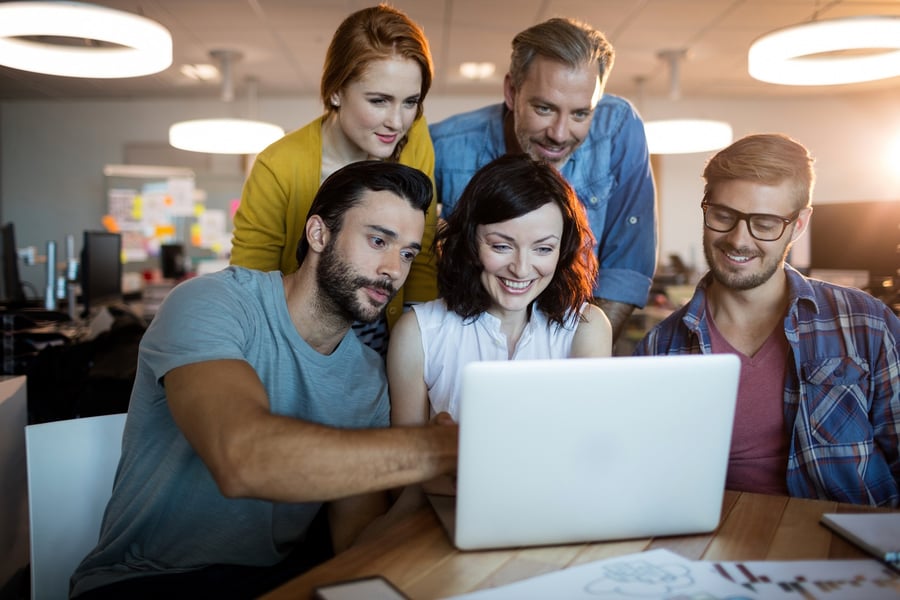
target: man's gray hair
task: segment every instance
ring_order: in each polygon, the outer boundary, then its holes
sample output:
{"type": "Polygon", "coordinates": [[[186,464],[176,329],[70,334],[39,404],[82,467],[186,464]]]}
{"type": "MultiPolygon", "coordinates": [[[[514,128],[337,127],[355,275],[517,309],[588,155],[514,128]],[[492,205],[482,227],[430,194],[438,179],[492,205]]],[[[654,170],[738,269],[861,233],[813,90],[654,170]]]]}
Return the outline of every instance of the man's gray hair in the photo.
{"type": "Polygon", "coordinates": [[[524,81],[528,70],[535,57],[539,55],[562,63],[574,69],[593,62],[597,62],[601,91],[604,87],[614,64],[615,53],[612,46],[601,32],[585,23],[570,18],[552,18],[518,33],[512,41],[512,52],[509,72],[514,87],[518,89],[524,81]]]}

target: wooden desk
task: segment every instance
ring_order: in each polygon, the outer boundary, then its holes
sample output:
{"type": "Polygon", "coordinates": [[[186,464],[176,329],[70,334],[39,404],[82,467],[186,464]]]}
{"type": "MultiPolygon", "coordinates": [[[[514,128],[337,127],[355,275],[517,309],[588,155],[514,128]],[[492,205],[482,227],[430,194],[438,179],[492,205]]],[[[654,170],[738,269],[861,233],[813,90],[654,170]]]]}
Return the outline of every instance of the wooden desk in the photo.
{"type": "Polygon", "coordinates": [[[401,519],[379,536],[354,547],[264,596],[268,600],[309,599],[317,585],[369,575],[383,575],[414,600],[444,597],[509,583],[575,565],[656,548],[669,549],[691,560],[762,560],[871,558],[818,523],[820,516],[827,512],[869,512],[883,509],[832,502],[726,491],[720,526],[709,534],[507,550],[460,552],[453,547],[430,507],[425,507],[401,519]]]}

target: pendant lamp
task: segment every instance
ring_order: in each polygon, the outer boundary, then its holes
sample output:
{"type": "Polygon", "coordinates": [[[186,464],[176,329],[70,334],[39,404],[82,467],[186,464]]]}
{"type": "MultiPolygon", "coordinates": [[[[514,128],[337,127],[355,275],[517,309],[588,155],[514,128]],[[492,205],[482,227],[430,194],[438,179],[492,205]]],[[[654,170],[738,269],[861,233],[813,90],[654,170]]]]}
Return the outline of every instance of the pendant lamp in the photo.
{"type": "MultiPolygon", "coordinates": [[[[701,152],[720,149],[731,143],[733,139],[733,130],[729,123],[722,121],[694,118],[672,118],[645,122],[645,132],[650,154],[681,154],[701,152]]],[[[666,50],[659,53],[660,58],[668,61],[670,78],[669,98],[674,101],[680,99],[680,62],[687,52],[683,50],[666,50]]]]}
{"type": "MultiPolygon", "coordinates": [[[[169,130],[169,142],[173,147],[188,151],[221,154],[256,154],[284,135],[284,130],[277,125],[252,119],[232,118],[207,118],[179,122],[172,125],[169,130]]],[[[228,103],[234,99],[234,91],[232,77],[232,61],[240,57],[239,53],[228,50],[218,50],[211,53],[214,59],[219,61],[222,78],[222,101],[228,103]]],[[[256,82],[251,79],[247,81],[251,117],[255,116],[256,82]]]]}
{"type": "Polygon", "coordinates": [[[90,78],[119,78],[149,75],[166,69],[172,64],[172,39],[168,30],[157,22],[135,14],[80,2],[44,1],[0,3],[0,64],[20,70],[59,76],[90,78]],[[65,39],[78,44],[63,43],[65,39]]]}
{"type": "Polygon", "coordinates": [[[871,16],[842,18],[810,22],[774,31],[755,40],[748,51],[748,72],[754,79],[777,84],[802,86],[807,85],[832,85],[856,83],[900,76],[900,16],[871,16]]]}

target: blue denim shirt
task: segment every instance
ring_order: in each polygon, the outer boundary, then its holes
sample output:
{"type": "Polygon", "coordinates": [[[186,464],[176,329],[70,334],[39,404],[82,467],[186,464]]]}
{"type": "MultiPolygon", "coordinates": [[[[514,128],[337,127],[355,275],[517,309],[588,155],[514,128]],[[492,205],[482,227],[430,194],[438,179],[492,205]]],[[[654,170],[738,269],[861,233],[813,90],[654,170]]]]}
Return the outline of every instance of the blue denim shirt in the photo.
{"type": "MultiPolygon", "coordinates": [[[[885,304],[864,292],[807,278],[786,264],[790,301],[783,323],[792,356],[786,370],[783,404],[785,423],[790,442],[786,479],[789,495],[873,505],[900,506],[900,322],[885,304]]],[[[690,302],[652,329],[633,352],[637,355],[712,353],[706,308],[706,290],[712,279],[708,273],[698,286],[690,302]]]]}
{"type": "MultiPolygon", "coordinates": [[[[561,173],[573,187],[586,210],[591,229],[597,241],[599,273],[593,296],[641,307],[645,306],[656,265],[657,233],[655,194],[643,124],[630,102],[612,95],[604,95],[596,107],[588,136],[562,168],[561,173]]],[[[498,104],[454,116],[429,126],[435,152],[435,182],[444,217],[452,213],[464,188],[478,169],[506,153],[503,125],[504,105],[498,104]]]]}

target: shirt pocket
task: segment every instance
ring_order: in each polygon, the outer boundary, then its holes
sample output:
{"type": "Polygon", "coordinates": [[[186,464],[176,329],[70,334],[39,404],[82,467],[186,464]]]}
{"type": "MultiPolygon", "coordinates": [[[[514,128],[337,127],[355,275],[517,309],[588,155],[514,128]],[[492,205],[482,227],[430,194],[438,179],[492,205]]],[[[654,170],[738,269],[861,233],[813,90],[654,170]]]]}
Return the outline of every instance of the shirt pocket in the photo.
{"type": "Polygon", "coordinates": [[[601,210],[605,211],[611,195],[616,184],[615,180],[610,174],[604,175],[596,173],[586,178],[582,187],[577,190],[580,198],[587,211],[601,210]]]}
{"type": "Polygon", "coordinates": [[[869,420],[869,404],[868,393],[870,378],[870,369],[867,361],[851,357],[820,358],[802,364],[802,374],[806,400],[809,409],[810,430],[814,439],[823,444],[853,444],[871,440],[873,436],[872,426],[869,420]]]}
{"type": "Polygon", "coordinates": [[[590,228],[596,238],[596,242],[600,243],[606,226],[607,214],[609,206],[609,201],[615,182],[611,176],[596,176],[589,179],[584,187],[576,188],[580,201],[584,207],[590,228]]]}

